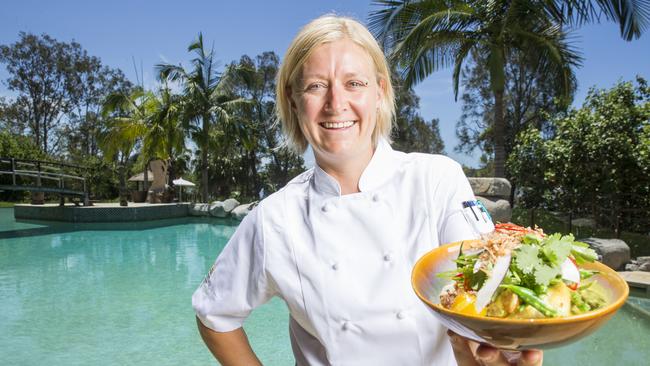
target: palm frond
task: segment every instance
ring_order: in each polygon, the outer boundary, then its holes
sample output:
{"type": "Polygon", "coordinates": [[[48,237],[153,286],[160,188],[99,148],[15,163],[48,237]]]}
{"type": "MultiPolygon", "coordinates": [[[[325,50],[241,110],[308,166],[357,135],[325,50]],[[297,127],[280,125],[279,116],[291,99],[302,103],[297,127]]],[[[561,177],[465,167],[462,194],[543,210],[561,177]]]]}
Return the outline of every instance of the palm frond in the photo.
{"type": "Polygon", "coordinates": [[[457,102],[459,80],[463,62],[467,57],[470,51],[476,46],[476,42],[472,40],[467,40],[462,42],[456,54],[454,63],[454,67],[452,77],[453,82],[454,98],[457,102]]]}
{"type": "Polygon", "coordinates": [[[555,20],[561,24],[567,24],[579,26],[587,23],[600,22],[602,16],[609,21],[618,22],[621,35],[624,39],[628,41],[639,38],[643,32],[647,29],[650,24],[650,1],[646,0],[597,0],[593,1],[583,0],[555,0],[553,1],[548,1],[544,4],[549,14],[553,16],[555,20]]]}

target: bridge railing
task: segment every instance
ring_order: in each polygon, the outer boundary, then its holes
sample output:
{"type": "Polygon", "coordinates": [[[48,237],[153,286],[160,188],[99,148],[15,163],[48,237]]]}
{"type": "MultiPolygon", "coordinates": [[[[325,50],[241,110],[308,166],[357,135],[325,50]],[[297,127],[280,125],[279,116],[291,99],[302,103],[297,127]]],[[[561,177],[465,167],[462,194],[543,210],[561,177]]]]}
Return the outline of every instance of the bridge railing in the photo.
{"type": "Polygon", "coordinates": [[[87,193],[86,178],[69,172],[71,170],[81,170],[85,168],[75,165],[62,163],[34,160],[7,158],[0,157],[0,176],[11,176],[10,182],[0,182],[1,189],[18,190],[28,190],[44,192],[57,193],[65,195],[81,196],[87,199],[87,193]],[[52,184],[44,184],[44,181],[50,181],[55,183],[53,187],[52,184]]]}

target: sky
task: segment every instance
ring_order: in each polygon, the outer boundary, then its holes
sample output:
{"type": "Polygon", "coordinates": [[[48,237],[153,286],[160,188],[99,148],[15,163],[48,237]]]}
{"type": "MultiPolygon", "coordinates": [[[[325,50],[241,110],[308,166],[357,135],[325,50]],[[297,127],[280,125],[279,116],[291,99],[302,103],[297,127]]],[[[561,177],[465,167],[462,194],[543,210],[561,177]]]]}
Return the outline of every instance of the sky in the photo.
{"type": "MultiPolygon", "coordinates": [[[[330,12],[353,17],[365,23],[369,12],[377,8],[368,0],[299,1],[277,0],[248,0],[244,1],[200,0],[171,1],[167,0],[114,0],[110,1],[76,0],[21,0],[4,2],[0,16],[0,44],[16,43],[20,31],[38,34],[45,33],[63,42],[77,41],[91,55],[99,57],[105,65],[122,70],[131,81],[136,81],[136,69],[141,70],[145,86],[155,86],[154,65],[163,62],[189,64],[190,56],[186,48],[202,31],[205,42],[214,46],[216,57],[222,65],[238,59],[245,54],[253,57],[265,51],[274,51],[282,57],[292,38],[302,26],[315,17],[330,12]]],[[[620,80],[633,80],[637,74],[650,79],[650,35],[646,34],[637,40],[628,43],[620,38],[616,25],[612,23],[586,25],[573,32],[573,42],[584,58],[583,65],[576,70],[578,85],[574,106],[580,107],[590,87],[609,88],[620,80]]],[[[420,113],[425,119],[437,118],[448,155],[465,165],[477,167],[479,154],[467,155],[453,152],[458,142],[455,133],[455,127],[461,113],[461,103],[454,101],[450,69],[445,69],[434,73],[414,89],[420,100],[420,113]]],[[[13,96],[5,84],[0,82],[0,96],[13,96]]],[[[0,80],[4,82],[9,76],[4,68],[0,68],[0,80]]],[[[313,157],[306,156],[306,165],[313,164],[313,157]]]]}

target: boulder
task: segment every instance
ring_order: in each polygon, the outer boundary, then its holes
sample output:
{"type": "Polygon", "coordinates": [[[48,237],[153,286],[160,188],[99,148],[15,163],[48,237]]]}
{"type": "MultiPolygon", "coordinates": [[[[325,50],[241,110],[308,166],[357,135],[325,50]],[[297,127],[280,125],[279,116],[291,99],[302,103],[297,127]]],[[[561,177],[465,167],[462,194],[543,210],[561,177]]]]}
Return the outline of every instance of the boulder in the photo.
{"type": "Polygon", "coordinates": [[[239,205],[230,212],[231,216],[232,217],[238,220],[242,220],[257,204],[259,202],[253,202],[251,203],[239,205]]]}
{"type": "Polygon", "coordinates": [[[231,198],[224,200],[223,203],[223,207],[225,211],[225,212],[229,213],[238,206],[240,205],[240,202],[235,199],[231,198]]]}
{"type": "Polygon", "coordinates": [[[223,218],[227,217],[228,213],[226,211],[224,206],[224,202],[218,201],[216,201],[212,203],[211,202],[209,210],[210,216],[216,217],[223,218]]]}
{"type": "Polygon", "coordinates": [[[499,222],[510,222],[512,214],[512,209],[508,200],[491,197],[487,197],[477,196],[476,198],[483,204],[490,214],[494,223],[499,222]]]}
{"type": "Polygon", "coordinates": [[[475,195],[485,197],[497,197],[509,199],[511,190],[511,185],[507,179],[503,178],[468,178],[470,184],[473,191],[475,195]]]}
{"type": "Polygon", "coordinates": [[[189,215],[192,216],[208,216],[210,215],[209,208],[210,210],[210,206],[209,204],[201,203],[194,203],[196,204],[191,204],[189,208],[189,215]]]}
{"type": "Polygon", "coordinates": [[[633,260],[634,263],[635,261],[640,264],[642,263],[649,262],[650,262],[650,256],[639,256],[641,257],[637,257],[636,260],[633,260]]]}
{"type": "Polygon", "coordinates": [[[595,238],[590,238],[579,240],[586,243],[598,253],[601,258],[600,261],[611,268],[617,270],[630,261],[631,257],[629,246],[623,241],[619,239],[607,239],[595,238]]]}
{"type": "Polygon", "coordinates": [[[644,262],[640,264],[637,269],[639,271],[650,272],[650,262],[644,262]]]}
{"type": "Polygon", "coordinates": [[[629,272],[638,271],[639,269],[639,265],[631,263],[629,263],[625,265],[625,271],[631,271],[629,272]]]}

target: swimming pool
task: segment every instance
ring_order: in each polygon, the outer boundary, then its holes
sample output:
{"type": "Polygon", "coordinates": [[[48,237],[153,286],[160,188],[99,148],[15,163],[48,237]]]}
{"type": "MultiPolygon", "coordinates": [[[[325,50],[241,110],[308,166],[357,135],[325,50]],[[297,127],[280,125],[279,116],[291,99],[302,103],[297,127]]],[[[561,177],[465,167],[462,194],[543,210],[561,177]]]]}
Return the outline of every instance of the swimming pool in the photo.
{"type": "MultiPolygon", "coordinates": [[[[14,222],[12,209],[0,209],[0,360],[7,365],[31,365],[44,362],[49,365],[207,365],[213,363],[196,330],[191,301],[192,294],[235,229],[234,223],[194,218],[127,224],[82,224],[14,222]]],[[[545,365],[638,365],[650,359],[650,300],[639,292],[635,292],[629,303],[607,324],[595,334],[574,345],[545,352],[545,365]]],[[[252,314],[245,326],[253,347],[266,366],[294,365],[288,333],[288,311],[280,300],[275,299],[252,314]]]]}

